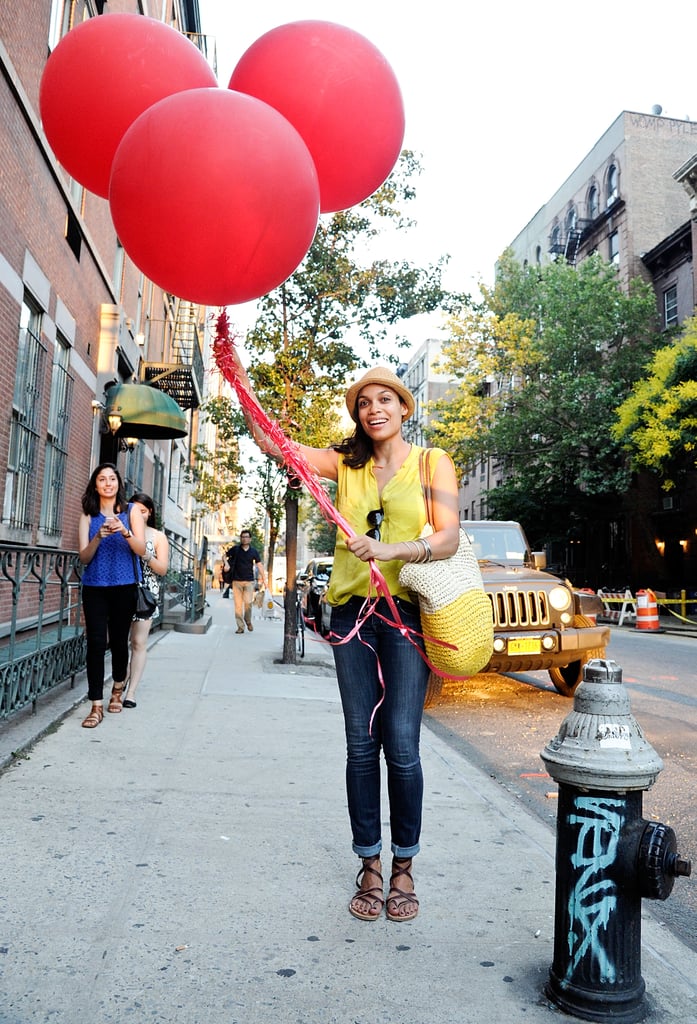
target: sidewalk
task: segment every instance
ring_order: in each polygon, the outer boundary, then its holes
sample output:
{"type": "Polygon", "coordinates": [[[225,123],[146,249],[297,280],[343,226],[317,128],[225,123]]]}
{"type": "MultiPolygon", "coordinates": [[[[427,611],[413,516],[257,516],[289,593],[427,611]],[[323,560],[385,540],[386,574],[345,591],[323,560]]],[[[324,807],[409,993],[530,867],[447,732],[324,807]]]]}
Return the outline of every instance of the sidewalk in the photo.
{"type": "MultiPolygon", "coordinates": [[[[460,1024],[571,1021],[546,1002],[542,990],[552,958],[554,901],[554,834],[496,783],[424,727],[422,749],[426,784],[422,851],[414,865],[422,913],[409,924],[359,922],[346,911],[359,861],[352,853],[345,801],[343,725],[329,649],[310,640],[303,666],[281,666],[282,622],[256,619],[254,633],[236,636],[232,606],[215,591],[208,596],[214,623],[207,634],[157,633],[135,709],[110,716],[93,732],[79,727],[88,706],[77,707],[0,775],[0,813],[3,826],[0,922],[0,1024],[460,1024]]],[[[697,1020],[697,956],[656,922],[644,902],[642,970],[653,1021],[675,1024],[697,1020]]],[[[0,764],[21,745],[19,727],[0,725],[0,764]]],[[[53,704],[53,718],[85,690],[85,682],[53,704]]]]}

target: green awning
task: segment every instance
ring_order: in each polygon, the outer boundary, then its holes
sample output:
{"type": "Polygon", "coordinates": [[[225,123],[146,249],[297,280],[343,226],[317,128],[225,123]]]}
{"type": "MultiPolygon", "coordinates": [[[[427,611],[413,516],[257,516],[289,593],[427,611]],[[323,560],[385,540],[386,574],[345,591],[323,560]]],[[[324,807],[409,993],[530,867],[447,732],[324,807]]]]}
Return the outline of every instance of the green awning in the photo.
{"type": "Polygon", "coordinates": [[[156,439],[169,439],[186,436],[189,431],[185,414],[176,401],[163,391],[145,384],[122,384],[110,387],[106,393],[106,408],[105,412],[114,436],[156,439]],[[118,417],[121,421],[119,426],[118,417]]]}

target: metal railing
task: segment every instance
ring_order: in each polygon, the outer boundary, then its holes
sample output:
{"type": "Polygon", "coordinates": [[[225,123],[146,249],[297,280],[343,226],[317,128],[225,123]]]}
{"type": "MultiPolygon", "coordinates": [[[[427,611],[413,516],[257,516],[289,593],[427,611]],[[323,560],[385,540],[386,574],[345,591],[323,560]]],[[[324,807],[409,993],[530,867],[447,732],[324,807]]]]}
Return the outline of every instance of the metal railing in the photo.
{"type": "Polygon", "coordinates": [[[81,565],[76,552],[71,551],[0,544],[0,720],[29,705],[34,706],[39,696],[69,678],[74,686],[75,675],[85,667],[86,643],[81,617],[81,565]]]}
{"type": "Polygon", "coordinates": [[[207,538],[203,537],[199,552],[195,554],[177,542],[170,538],[170,565],[164,581],[163,616],[165,622],[178,618],[182,621],[194,623],[204,615],[207,585],[207,538]]]}
{"type": "MultiPolygon", "coordinates": [[[[76,675],[86,666],[86,640],[82,618],[81,565],[76,551],[0,544],[0,721],[30,705],[34,708],[38,698],[67,679],[73,687],[76,675]]],[[[205,537],[196,556],[176,542],[170,541],[170,565],[161,594],[163,617],[166,622],[168,610],[175,610],[184,621],[195,622],[204,614],[207,582],[207,543],[205,537]]]]}

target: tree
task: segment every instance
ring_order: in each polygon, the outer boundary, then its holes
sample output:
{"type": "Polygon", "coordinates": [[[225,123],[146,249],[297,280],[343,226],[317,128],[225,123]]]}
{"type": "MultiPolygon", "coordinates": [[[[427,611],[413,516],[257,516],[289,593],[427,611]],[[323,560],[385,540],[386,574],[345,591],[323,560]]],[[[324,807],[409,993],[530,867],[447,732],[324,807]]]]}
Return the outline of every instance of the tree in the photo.
{"type": "MultiPolygon", "coordinates": [[[[314,501],[309,503],[306,516],[309,528],[308,533],[309,539],[314,551],[326,555],[331,555],[334,551],[337,529],[336,525],[327,521],[314,501]]],[[[324,486],[333,502],[336,491],[336,484],[331,481],[325,481],[324,486]]]]}
{"type": "MultiPolygon", "coordinates": [[[[404,152],[396,170],[378,191],[361,205],[321,219],[310,251],[298,270],[282,286],[260,300],[258,318],[245,340],[252,357],[248,371],[262,405],[297,442],[323,447],[338,437],[337,401],[349,376],[364,363],[356,348],[355,335],[364,342],[371,357],[386,362],[395,361],[395,354],[384,355],[384,342],[390,329],[410,316],[452,306],[452,298],[441,287],[442,258],[434,267],[418,268],[406,261],[360,260],[369,252],[369,243],[387,222],[397,232],[410,226],[399,207],[415,196],[411,180],[420,168],[412,153],[404,152]]],[[[285,494],[287,583],[286,620],[283,662],[295,663],[295,613],[298,489],[290,486],[285,494]]]]}
{"type": "Polygon", "coordinates": [[[462,473],[483,459],[492,459],[501,485],[486,491],[488,513],[492,517],[522,520],[534,545],[553,540],[568,540],[570,532],[616,505],[629,484],[629,469],[623,449],[610,430],[618,404],[626,397],[659,339],[654,295],[650,287],[637,279],[631,283],[628,295],[621,290],[614,267],[593,255],[575,268],[562,261],[539,267],[520,266],[509,251],[502,256],[496,283],[491,290],[483,288],[483,302],[466,308],[452,320],[452,341],[444,347],[445,369],[458,380],[457,391],[435,405],[436,420],[431,438],[451,451],[462,473]]]}
{"type": "Polygon", "coordinates": [[[277,542],[283,517],[285,504],[285,494],[287,487],[287,476],[284,470],[280,468],[271,459],[265,458],[261,464],[256,464],[256,476],[251,478],[250,494],[264,511],[268,522],[268,545],[266,553],[266,562],[267,578],[271,581],[273,577],[273,567],[277,542]]]}
{"type": "Polygon", "coordinates": [[[200,411],[216,426],[216,442],[212,450],[204,445],[196,445],[193,452],[193,463],[188,473],[193,483],[192,498],[198,507],[193,515],[202,516],[215,511],[238,498],[240,491],[240,479],[243,472],[239,460],[239,444],[238,439],[242,418],[226,398],[214,397],[205,402],[200,411]]]}
{"type": "Polygon", "coordinates": [[[683,323],[682,335],[655,353],[644,378],[635,383],[629,395],[617,410],[617,418],[612,428],[613,435],[630,454],[632,468],[649,470],[661,474],[663,490],[671,491],[676,485],[676,478],[686,471],[694,471],[697,464],[697,317],[683,323]]]}

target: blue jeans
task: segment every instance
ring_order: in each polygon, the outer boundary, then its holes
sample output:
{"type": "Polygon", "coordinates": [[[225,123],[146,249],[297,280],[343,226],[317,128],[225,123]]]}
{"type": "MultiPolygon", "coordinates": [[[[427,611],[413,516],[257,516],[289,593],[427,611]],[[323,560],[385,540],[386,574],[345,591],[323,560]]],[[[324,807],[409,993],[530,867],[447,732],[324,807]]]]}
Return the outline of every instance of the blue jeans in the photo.
{"type": "MultiPolygon", "coordinates": [[[[418,650],[394,627],[371,615],[361,629],[361,638],[372,646],[372,650],[355,637],[345,644],[334,646],[333,650],[344,715],[347,746],[346,783],[354,852],[361,857],[373,856],[381,852],[381,774],[380,753],[381,747],[386,761],[391,834],[393,855],[404,859],[418,853],[422,819],[423,779],[419,749],[420,731],[429,670],[418,650]],[[371,715],[382,694],[377,668],[379,658],[385,685],[384,701],[373,719],[372,736],[368,732],[371,715]]],[[[332,610],[331,631],[339,637],[349,635],[364,599],[355,597],[332,610]]],[[[399,611],[405,624],[420,630],[418,607],[398,599],[399,611]]],[[[379,612],[391,618],[386,602],[381,598],[377,607],[379,612]]]]}

